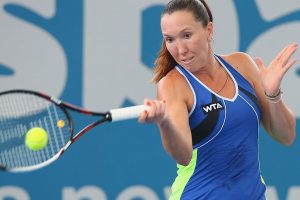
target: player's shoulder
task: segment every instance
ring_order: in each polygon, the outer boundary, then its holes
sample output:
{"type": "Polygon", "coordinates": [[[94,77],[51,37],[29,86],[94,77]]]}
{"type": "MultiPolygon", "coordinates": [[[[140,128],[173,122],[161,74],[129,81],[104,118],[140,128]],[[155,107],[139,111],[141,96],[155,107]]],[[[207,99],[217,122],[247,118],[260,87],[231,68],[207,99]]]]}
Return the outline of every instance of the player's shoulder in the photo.
{"type": "Polygon", "coordinates": [[[170,87],[174,86],[178,87],[180,85],[185,83],[186,82],[183,76],[174,68],[175,69],[173,69],[169,72],[158,82],[158,85],[164,87],[170,87]]]}
{"type": "Polygon", "coordinates": [[[240,67],[247,68],[251,68],[256,67],[256,66],[252,58],[249,54],[242,52],[233,52],[233,53],[226,55],[221,55],[222,58],[226,61],[231,64],[235,67],[240,68],[240,67]]]}
{"type": "Polygon", "coordinates": [[[183,94],[183,91],[187,90],[189,86],[185,78],[174,68],[165,76],[157,83],[158,92],[166,94],[171,94],[171,92],[174,96],[174,94],[179,95],[179,96],[183,94]]]}
{"type": "Polygon", "coordinates": [[[258,78],[256,77],[259,77],[259,72],[258,68],[256,64],[250,55],[246,53],[242,52],[233,52],[233,53],[226,55],[221,55],[221,57],[239,72],[244,78],[250,82],[253,87],[254,83],[254,80],[258,78]]]}
{"type": "Polygon", "coordinates": [[[233,52],[233,53],[226,55],[221,55],[222,58],[232,66],[240,73],[247,78],[248,77],[252,76],[256,76],[258,71],[258,68],[256,64],[250,55],[246,53],[242,52],[233,52]]]}

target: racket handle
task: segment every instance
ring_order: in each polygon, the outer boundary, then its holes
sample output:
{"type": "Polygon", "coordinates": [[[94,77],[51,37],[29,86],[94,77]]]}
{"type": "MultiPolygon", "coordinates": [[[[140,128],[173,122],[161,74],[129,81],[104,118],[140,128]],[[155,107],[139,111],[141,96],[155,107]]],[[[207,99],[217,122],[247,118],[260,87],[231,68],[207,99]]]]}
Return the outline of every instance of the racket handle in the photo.
{"type": "Polygon", "coordinates": [[[125,108],[114,109],[110,110],[110,111],[112,122],[124,120],[130,119],[137,118],[145,111],[149,110],[149,107],[145,105],[137,105],[139,106],[123,107],[125,108]]]}

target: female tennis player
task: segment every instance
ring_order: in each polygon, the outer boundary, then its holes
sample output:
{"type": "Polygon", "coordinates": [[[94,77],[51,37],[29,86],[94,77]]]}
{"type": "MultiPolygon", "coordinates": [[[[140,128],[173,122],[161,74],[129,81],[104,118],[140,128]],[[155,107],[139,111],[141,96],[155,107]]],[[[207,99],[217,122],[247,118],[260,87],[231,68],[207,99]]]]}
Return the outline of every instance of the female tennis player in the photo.
{"type": "Polygon", "coordinates": [[[285,47],[266,68],[263,63],[258,57],[255,63],[248,54],[237,52],[226,55],[218,55],[213,52],[212,47],[213,34],[214,30],[213,17],[208,5],[204,0],[172,0],[166,5],[161,18],[161,28],[164,40],[156,64],[154,80],[157,84],[157,100],[146,99],[145,104],[150,106],[150,110],[143,113],[138,120],[142,123],[157,123],[160,129],[163,146],[170,155],[178,164],[178,175],[173,184],[170,200],[193,200],[197,199],[220,200],[246,199],[257,200],[265,200],[266,187],[260,172],[258,145],[259,129],[261,123],[265,129],[275,140],[284,145],[291,145],[294,141],[296,124],[294,115],[282,99],[281,82],[288,69],[294,65],[297,59],[291,58],[297,49],[297,44],[293,43],[285,47]]]}

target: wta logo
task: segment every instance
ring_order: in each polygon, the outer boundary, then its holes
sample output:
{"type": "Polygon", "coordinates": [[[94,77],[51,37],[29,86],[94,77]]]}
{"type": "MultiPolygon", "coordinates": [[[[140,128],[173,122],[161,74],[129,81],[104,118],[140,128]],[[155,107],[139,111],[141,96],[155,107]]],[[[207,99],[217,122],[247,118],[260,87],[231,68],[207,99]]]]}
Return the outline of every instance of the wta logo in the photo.
{"type": "Polygon", "coordinates": [[[220,101],[216,102],[208,104],[202,106],[202,109],[205,114],[207,114],[211,112],[213,112],[224,109],[224,108],[220,101]]]}

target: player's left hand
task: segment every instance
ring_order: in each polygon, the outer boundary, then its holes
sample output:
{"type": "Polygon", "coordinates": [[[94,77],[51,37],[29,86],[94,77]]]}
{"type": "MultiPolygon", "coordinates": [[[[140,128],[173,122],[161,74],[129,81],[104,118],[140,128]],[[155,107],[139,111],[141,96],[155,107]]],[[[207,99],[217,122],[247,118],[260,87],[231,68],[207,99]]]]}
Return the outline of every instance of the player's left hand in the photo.
{"type": "Polygon", "coordinates": [[[291,44],[286,46],[271,62],[268,67],[265,67],[264,63],[263,62],[260,58],[256,58],[255,62],[259,68],[263,86],[266,93],[267,94],[272,96],[277,94],[280,88],[281,82],[284,76],[289,69],[297,62],[296,58],[291,59],[291,58],[296,51],[298,47],[298,44],[294,43],[291,44]]]}

